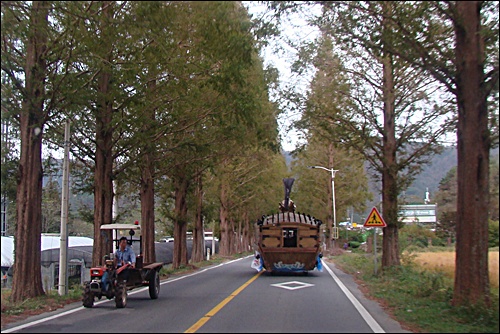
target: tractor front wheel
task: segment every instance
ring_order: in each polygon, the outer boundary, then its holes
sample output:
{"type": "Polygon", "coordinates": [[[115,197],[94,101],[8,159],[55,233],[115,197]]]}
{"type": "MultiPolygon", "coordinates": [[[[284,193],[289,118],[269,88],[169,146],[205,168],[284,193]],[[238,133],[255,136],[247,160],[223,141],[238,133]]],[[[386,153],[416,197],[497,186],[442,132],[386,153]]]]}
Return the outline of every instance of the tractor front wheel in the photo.
{"type": "Polygon", "coordinates": [[[115,299],[116,308],[125,308],[127,303],[127,291],[126,282],[121,282],[117,284],[115,299]]]}
{"type": "Polygon", "coordinates": [[[151,299],[157,299],[159,295],[160,289],[160,277],[157,271],[155,270],[154,269],[153,276],[149,281],[149,294],[151,299]]]}
{"type": "Polygon", "coordinates": [[[83,297],[82,302],[83,300],[83,306],[87,308],[92,308],[94,303],[94,295],[92,291],[90,289],[90,285],[88,282],[85,286],[84,292],[83,293],[83,297]]]}

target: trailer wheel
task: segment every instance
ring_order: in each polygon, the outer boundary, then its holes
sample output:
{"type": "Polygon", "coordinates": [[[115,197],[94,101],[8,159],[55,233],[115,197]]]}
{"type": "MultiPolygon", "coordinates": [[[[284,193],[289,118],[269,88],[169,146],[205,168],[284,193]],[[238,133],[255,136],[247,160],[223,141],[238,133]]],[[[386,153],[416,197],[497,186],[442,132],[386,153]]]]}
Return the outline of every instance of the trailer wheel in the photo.
{"type": "Polygon", "coordinates": [[[155,269],[153,275],[153,276],[149,281],[149,294],[151,299],[157,299],[159,295],[160,289],[160,278],[158,273],[155,269]]]}
{"type": "Polygon", "coordinates": [[[127,303],[127,289],[125,281],[120,283],[118,283],[117,288],[115,299],[116,308],[125,308],[127,303]]]}
{"type": "Polygon", "coordinates": [[[83,306],[87,308],[92,308],[94,303],[94,296],[93,292],[90,291],[90,285],[88,282],[85,286],[85,290],[84,288],[82,303],[83,301],[83,306]]]}

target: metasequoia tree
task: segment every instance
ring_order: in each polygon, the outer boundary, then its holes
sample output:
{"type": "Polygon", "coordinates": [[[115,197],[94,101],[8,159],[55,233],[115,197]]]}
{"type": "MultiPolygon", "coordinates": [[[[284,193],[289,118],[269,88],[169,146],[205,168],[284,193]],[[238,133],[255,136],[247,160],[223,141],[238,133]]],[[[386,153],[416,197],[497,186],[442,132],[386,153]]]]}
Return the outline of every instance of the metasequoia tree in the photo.
{"type": "Polygon", "coordinates": [[[65,85],[58,86],[57,92],[64,103],[59,105],[57,117],[53,118],[48,125],[53,143],[62,145],[61,121],[66,117],[72,120],[71,151],[73,156],[93,172],[93,177],[88,179],[89,184],[87,188],[94,193],[94,205],[93,214],[94,232],[93,265],[101,265],[103,256],[112,252],[111,231],[100,231],[102,225],[112,223],[114,165],[116,158],[121,152],[117,147],[117,140],[123,137],[124,131],[119,128],[123,115],[117,111],[123,111],[126,100],[120,92],[120,86],[125,86],[123,71],[117,69],[118,57],[117,44],[124,48],[124,43],[118,43],[119,35],[117,25],[123,18],[123,8],[111,1],[99,2],[72,2],[62,3],[57,7],[58,23],[62,30],[71,32],[71,47],[67,54],[68,64],[63,70],[67,78],[65,85]]]}
{"type": "MultiPolygon", "coordinates": [[[[447,129],[445,115],[447,110],[433,101],[436,84],[427,78],[408,63],[385,50],[385,44],[392,45],[393,23],[386,19],[396,5],[395,2],[318,2],[323,11],[312,23],[319,27],[321,33],[319,45],[307,44],[298,51],[299,60],[293,65],[300,73],[312,58],[310,52],[319,49],[318,56],[315,60],[317,86],[313,81],[312,88],[318,91],[316,100],[308,107],[308,117],[313,120],[310,126],[322,128],[334,142],[358,150],[369,162],[375,172],[374,177],[382,180],[383,215],[388,225],[384,230],[382,267],[400,264],[398,244],[398,193],[407,187],[426,161],[439,149],[438,140],[447,129]],[[335,43],[328,42],[331,38],[335,43]]],[[[304,10],[303,6],[316,3],[299,4],[288,2],[271,2],[269,7],[279,14],[288,11],[304,10]]]]}
{"type": "MultiPolygon", "coordinates": [[[[344,40],[340,32],[355,31],[343,26],[339,33],[338,27],[326,25],[323,30],[322,41],[315,63],[318,71],[311,85],[312,90],[307,102],[304,117],[304,124],[340,146],[356,150],[369,162],[371,167],[382,181],[383,216],[388,225],[384,230],[382,267],[399,265],[398,229],[400,224],[397,217],[398,194],[408,186],[430,156],[439,149],[437,142],[446,127],[439,128],[435,132],[431,126],[439,126],[439,122],[445,110],[432,106],[432,97],[424,93],[424,89],[432,88],[431,83],[420,73],[389,54],[381,53],[352,39],[349,45],[338,44],[343,50],[334,50],[329,36],[336,37],[339,43],[344,40]],[[342,62],[342,59],[334,54],[344,52],[349,55],[349,61],[342,62]]],[[[381,17],[367,30],[372,30],[374,35],[388,33],[385,21],[381,17]]],[[[336,22],[336,15],[331,13],[331,22],[336,22]]],[[[389,2],[381,4],[388,7],[389,2]]],[[[342,22],[347,25],[353,22],[342,22]]]]}
{"type": "Polygon", "coordinates": [[[453,304],[459,306],[472,305],[483,302],[489,302],[490,294],[488,271],[488,219],[489,189],[489,152],[491,147],[498,145],[498,114],[497,103],[491,102],[498,99],[498,36],[499,6],[498,2],[464,1],[448,2],[431,1],[425,2],[399,3],[394,12],[386,17],[394,28],[395,32],[391,37],[392,43],[384,43],[386,51],[405,59],[435,78],[455,97],[458,118],[456,123],[458,160],[457,169],[457,176],[456,259],[453,304]]]}
{"type": "Polygon", "coordinates": [[[42,223],[42,178],[48,171],[48,167],[42,166],[42,142],[50,135],[49,124],[59,116],[57,112],[65,102],[66,95],[61,94],[61,87],[65,86],[68,76],[64,70],[71,61],[72,31],[59,25],[58,8],[52,2],[8,2],[2,3],[2,77],[8,80],[2,80],[2,98],[6,94],[1,107],[9,108],[15,124],[19,129],[21,145],[16,203],[17,209],[16,236],[16,262],[13,269],[19,274],[14,275],[13,299],[18,301],[39,295],[41,288],[40,263],[40,235],[42,223]],[[17,265],[22,266],[16,269],[17,265]]]}
{"type": "Polygon", "coordinates": [[[59,88],[65,84],[67,77],[63,70],[71,60],[67,53],[71,45],[71,32],[60,28],[55,17],[54,4],[50,2],[37,1],[33,2],[2,2],[2,121],[6,107],[12,115],[13,123],[19,129],[21,146],[17,183],[16,208],[17,214],[15,238],[16,262],[15,260],[12,300],[19,301],[43,294],[41,281],[40,262],[41,246],[40,235],[42,224],[42,178],[44,174],[42,163],[42,143],[48,123],[57,116],[56,111],[64,101],[65,96],[58,96],[59,88]]]}
{"type": "MultiPolygon", "coordinates": [[[[294,186],[296,194],[293,198],[299,212],[308,212],[325,223],[323,227],[328,237],[332,239],[333,214],[331,174],[327,171],[307,168],[315,165],[327,167],[333,166],[338,171],[335,175],[335,193],[336,221],[338,222],[344,219],[344,214],[350,206],[358,212],[364,212],[366,200],[371,200],[371,194],[368,190],[368,179],[364,169],[363,156],[353,149],[345,149],[341,147],[336,147],[328,136],[323,138],[319,127],[310,129],[307,138],[307,144],[300,148],[294,155],[293,169],[299,176],[294,186]]],[[[332,245],[331,241],[326,240],[326,246],[330,249],[332,245]]]]}
{"type": "MultiPolygon", "coordinates": [[[[224,139],[240,136],[242,132],[236,133],[233,129],[237,127],[234,123],[248,124],[255,121],[255,111],[259,108],[252,91],[245,87],[254,85],[248,78],[252,70],[254,49],[244,9],[235,2],[221,2],[215,3],[189,2],[180,4],[178,8],[184,8],[176,18],[183,29],[174,34],[177,49],[168,70],[166,84],[175,89],[167,92],[172,98],[157,115],[159,119],[164,119],[172,124],[159,143],[159,150],[162,154],[162,162],[158,164],[159,171],[155,174],[169,177],[175,196],[173,200],[174,208],[170,210],[174,219],[174,239],[184,240],[187,222],[186,203],[192,190],[191,179],[210,165],[224,139]]],[[[173,267],[187,263],[182,240],[174,246],[173,267]]],[[[199,245],[201,228],[197,227],[195,244],[199,245]]]]}
{"type": "MultiPolygon", "coordinates": [[[[489,292],[487,235],[489,192],[488,184],[489,164],[489,149],[498,143],[498,110],[494,101],[498,96],[498,27],[499,5],[495,2],[464,1],[450,2],[427,1],[422,2],[385,2],[380,5],[376,2],[345,2],[325,3],[329,11],[341,13],[330,24],[340,26],[346,37],[341,43],[352,42],[377,52],[382,57],[385,73],[390,75],[387,59],[401,59],[438,81],[454,98],[458,117],[456,122],[458,159],[457,172],[458,187],[457,192],[457,230],[455,282],[453,304],[458,306],[489,302],[489,292]],[[376,18],[380,18],[382,31],[367,29],[376,18]]],[[[386,98],[393,93],[388,85],[391,76],[385,76],[384,82],[386,98]]],[[[394,206],[388,207],[391,218],[394,206]]],[[[387,249],[384,237],[384,257],[387,249]]],[[[384,203],[384,215],[386,215],[386,207],[384,203]]],[[[453,119],[456,115],[450,112],[453,119]]]]}
{"type": "Polygon", "coordinates": [[[101,231],[100,226],[112,223],[113,189],[112,179],[113,171],[113,128],[112,123],[114,98],[111,96],[112,74],[111,64],[113,63],[113,43],[110,43],[113,34],[110,30],[109,26],[112,15],[113,6],[111,1],[103,1],[100,8],[95,12],[99,18],[99,24],[102,34],[98,37],[99,43],[99,58],[103,60],[101,67],[97,74],[98,88],[97,86],[96,117],[95,144],[96,142],[95,159],[94,182],[94,239],[93,256],[92,261],[93,265],[101,265],[103,256],[113,252],[111,239],[112,239],[111,231],[101,231]]]}
{"type": "Polygon", "coordinates": [[[21,36],[11,35],[10,44],[2,37],[2,70],[8,73],[20,91],[23,101],[19,116],[19,124],[21,136],[21,145],[16,203],[17,219],[15,237],[15,248],[16,258],[14,262],[14,275],[11,300],[17,302],[44,294],[41,278],[41,239],[40,235],[42,224],[42,164],[41,160],[43,127],[48,116],[48,110],[43,107],[47,97],[45,87],[45,81],[47,77],[47,48],[49,29],[48,19],[50,6],[48,2],[40,1],[34,1],[30,7],[25,8],[26,12],[20,11],[16,12],[2,3],[2,18],[13,23],[17,15],[19,19],[29,21],[26,25],[28,39],[20,42],[25,44],[24,83],[17,75],[17,69],[10,67],[8,61],[4,62],[4,51],[16,52],[15,40],[21,36]]]}
{"type": "MultiPolygon", "coordinates": [[[[113,180],[125,185],[130,172],[126,173],[131,165],[139,167],[144,165],[135,163],[141,159],[146,162],[146,169],[141,169],[143,173],[130,180],[138,180],[136,184],[142,183],[142,189],[139,193],[146,203],[151,200],[153,189],[149,186],[151,170],[150,164],[151,150],[143,149],[141,155],[132,155],[131,151],[137,152],[142,142],[152,145],[154,133],[148,129],[154,118],[154,104],[144,106],[143,101],[155,93],[154,77],[151,81],[151,66],[146,65],[140,55],[144,48],[143,31],[137,25],[127,24],[126,29],[122,26],[124,22],[130,22],[136,13],[131,3],[99,2],[92,3],[78,2],[68,4],[67,12],[76,17],[87,18],[79,24],[75,24],[75,35],[79,42],[72,51],[73,61],[67,70],[71,76],[66,93],[70,102],[61,110],[61,114],[72,118],[73,123],[72,144],[71,149],[74,156],[95,173],[91,183],[88,187],[94,194],[94,244],[93,261],[94,265],[100,264],[104,255],[109,254],[112,250],[111,233],[100,231],[101,225],[113,223],[113,197],[118,190],[113,188],[113,180]],[[142,77],[143,73],[147,73],[146,78],[142,77]],[[96,136],[88,136],[92,132],[96,136]],[[120,178],[121,173],[126,175],[120,178]]],[[[141,218],[144,222],[145,261],[154,261],[154,224],[151,212],[145,209],[141,218]]],[[[62,21],[69,27],[73,27],[73,21],[62,21]]],[[[57,125],[54,121],[52,129],[57,130],[57,125]]]]}
{"type": "MultiPolygon", "coordinates": [[[[242,155],[248,148],[276,146],[276,135],[275,120],[272,107],[268,103],[266,85],[262,69],[262,62],[256,55],[256,50],[248,30],[250,26],[244,8],[235,3],[227,3],[217,8],[212,5],[199,16],[200,23],[203,27],[208,14],[215,18],[209,20],[210,27],[200,30],[204,35],[205,40],[215,43],[218,47],[210,47],[211,58],[202,57],[202,61],[216,61],[216,65],[211,70],[213,74],[209,81],[212,91],[207,90],[207,86],[203,86],[203,90],[196,88],[193,92],[203,93],[202,98],[197,100],[204,103],[205,107],[213,106],[208,117],[204,117],[197,125],[193,134],[182,138],[184,142],[191,138],[196,138],[196,146],[191,143],[189,153],[197,147],[194,152],[214,157],[208,161],[215,166],[219,166],[223,160],[232,165],[232,160],[242,155]],[[219,43],[216,37],[211,41],[212,22],[216,22],[216,28],[229,36],[224,43],[219,43]],[[203,146],[211,148],[201,150],[200,144],[209,144],[203,146]],[[199,133],[204,133],[205,141],[201,140],[199,133]],[[234,27],[229,31],[225,32],[228,27],[234,27]],[[222,14],[226,15],[223,20],[222,14]]],[[[224,186],[222,192],[220,223],[221,236],[219,245],[221,254],[231,254],[230,219],[224,198],[230,201],[234,200],[225,196],[224,186]]],[[[193,44],[190,54],[196,55],[210,46],[203,44],[199,45],[193,44]]],[[[202,169],[207,165],[193,156],[191,165],[201,163],[202,169]]],[[[223,172],[216,175],[222,180],[227,179],[223,172]]],[[[188,40],[197,40],[197,34],[193,34],[188,40]]],[[[196,105],[201,111],[201,106],[197,106],[194,99],[189,105],[196,105]]],[[[201,168],[185,166],[193,171],[201,168]]],[[[198,227],[196,235],[200,235],[202,227],[198,227]]],[[[199,10],[201,5],[196,5],[195,9],[199,10]]],[[[186,156],[186,149],[181,153],[186,156]]],[[[201,241],[195,239],[195,244],[201,241]]]]}
{"type": "Polygon", "coordinates": [[[282,178],[287,175],[286,165],[280,166],[279,161],[283,159],[280,153],[269,150],[255,148],[248,148],[226,160],[225,164],[220,163],[215,170],[218,176],[218,191],[220,227],[221,238],[219,242],[219,254],[224,255],[229,255],[238,251],[248,250],[248,246],[252,246],[252,237],[253,225],[261,216],[278,210],[278,205],[282,199],[282,178]]]}

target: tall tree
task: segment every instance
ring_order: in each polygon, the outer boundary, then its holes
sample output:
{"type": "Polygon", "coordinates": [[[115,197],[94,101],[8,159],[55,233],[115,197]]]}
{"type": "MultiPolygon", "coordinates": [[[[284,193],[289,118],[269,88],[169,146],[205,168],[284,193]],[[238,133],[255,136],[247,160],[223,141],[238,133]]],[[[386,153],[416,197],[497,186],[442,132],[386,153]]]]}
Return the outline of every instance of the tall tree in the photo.
{"type": "Polygon", "coordinates": [[[389,17],[398,32],[392,35],[392,42],[384,45],[387,51],[405,59],[440,81],[455,98],[458,114],[457,127],[457,148],[458,154],[457,177],[458,184],[457,195],[457,224],[456,263],[453,304],[457,306],[472,305],[484,302],[488,303],[490,298],[490,289],[488,273],[488,249],[489,151],[492,146],[498,146],[498,114],[497,103],[491,100],[498,100],[498,38],[499,6],[498,2],[480,1],[464,1],[448,2],[433,1],[400,4],[393,15],[389,17]]]}
{"type": "MultiPolygon", "coordinates": [[[[313,214],[324,222],[325,233],[330,240],[333,236],[333,213],[331,173],[327,171],[307,168],[307,166],[321,166],[338,170],[335,174],[334,184],[335,188],[335,207],[337,224],[343,218],[343,214],[351,207],[360,213],[364,211],[367,200],[371,200],[371,194],[368,190],[368,177],[365,171],[363,156],[354,150],[334,146],[328,136],[323,138],[321,128],[311,128],[308,134],[306,145],[294,153],[295,159],[292,165],[294,171],[297,176],[297,180],[292,191],[296,193],[293,198],[298,211],[313,214]]],[[[326,247],[331,250],[331,241],[326,240],[326,247]]]]}
{"type": "MultiPolygon", "coordinates": [[[[329,96],[335,96],[329,108],[318,105],[310,115],[316,119],[315,126],[321,126],[329,133],[332,140],[356,149],[365,156],[376,173],[374,177],[382,179],[383,214],[388,225],[384,230],[383,257],[383,267],[399,265],[397,204],[397,195],[409,185],[414,177],[421,169],[422,164],[428,161],[431,155],[439,149],[438,140],[447,129],[445,117],[446,108],[433,106],[432,93],[424,92],[436,85],[420,71],[416,71],[406,62],[387,51],[386,44],[393,46],[394,24],[388,20],[397,4],[392,2],[347,2],[312,2],[300,5],[292,2],[270,2],[269,8],[276,10],[278,16],[287,11],[304,11],[304,6],[320,4],[322,11],[312,23],[318,26],[322,34],[319,45],[320,53],[341,55],[342,61],[326,58],[315,64],[320,73],[316,73],[316,77],[326,76],[324,86],[330,87],[329,96]],[[334,39],[334,45],[321,51],[328,43],[328,38],[334,39]],[[335,72],[343,74],[344,78],[337,76],[327,77],[335,72]],[[342,99],[344,104],[334,107],[342,99]]],[[[310,42],[296,52],[300,58],[294,65],[300,73],[312,58],[310,53],[316,49],[310,42]]]]}
{"type": "Polygon", "coordinates": [[[314,129],[340,146],[349,147],[362,154],[376,173],[375,177],[382,180],[383,216],[388,225],[384,230],[382,266],[386,267],[399,264],[398,229],[400,224],[397,217],[398,194],[408,186],[430,156],[439,150],[438,139],[447,130],[446,126],[434,130],[443,120],[446,109],[433,106],[432,95],[423,91],[432,87],[432,82],[400,60],[388,53],[381,52],[371,46],[381,35],[390,34],[390,28],[382,15],[376,16],[372,14],[384,6],[386,11],[390,10],[391,3],[385,2],[380,4],[372,2],[366,6],[372,8],[371,26],[358,26],[350,19],[359,12],[349,7],[345,13],[339,8],[326,7],[321,22],[322,35],[314,65],[318,70],[311,85],[311,93],[306,104],[307,108],[299,125],[308,129],[314,129]],[[356,34],[362,35],[364,39],[358,39],[356,34]],[[350,34],[354,34],[355,38],[349,38],[350,34]]]}
{"type": "Polygon", "coordinates": [[[96,12],[99,18],[99,25],[101,33],[99,37],[99,58],[102,59],[101,67],[97,74],[98,87],[97,90],[98,98],[96,108],[96,135],[95,139],[96,143],[94,181],[94,239],[93,256],[92,261],[93,265],[100,265],[102,261],[103,256],[113,252],[111,239],[112,239],[111,231],[101,231],[100,226],[112,223],[113,189],[112,179],[113,173],[113,131],[112,120],[114,99],[111,94],[112,86],[112,72],[111,65],[113,62],[113,33],[110,27],[113,14],[113,3],[110,1],[103,1],[100,8],[96,12]]]}
{"type": "Polygon", "coordinates": [[[14,263],[14,274],[11,299],[16,302],[44,294],[41,278],[41,239],[40,235],[42,226],[42,160],[41,162],[43,128],[48,117],[48,110],[45,105],[47,99],[45,84],[47,77],[47,58],[49,35],[49,15],[50,3],[43,1],[34,1],[31,6],[25,7],[21,4],[2,4],[2,21],[6,20],[17,26],[17,20],[26,24],[25,41],[20,35],[8,36],[14,38],[9,40],[2,38],[2,70],[7,73],[20,91],[23,100],[19,118],[19,123],[21,138],[21,145],[16,203],[17,217],[15,239],[15,245],[16,259],[14,263]],[[13,67],[13,60],[4,53],[8,51],[25,53],[24,80],[17,75],[18,68],[13,67]],[[25,43],[25,49],[16,51],[17,45],[16,40],[21,43],[25,43]]]}
{"type": "MultiPolygon", "coordinates": [[[[68,30],[73,29],[74,38],[79,42],[71,49],[72,61],[66,70],[70,77],[65,89],[59,92],[66,97],[67,104],[60,110],[60,114],[71,118],[73,122],[72,144],[71,149],[74,156],[89,169],[94,171],[89,189],[94,192],[94,244],[93,261],[94,265],[100,264],[104,255],[112,251],[111,233],[100,231],[101,225],[113,223],[113,201],[114,195],[113,180],[137,160],[127,158],[125,153],[138,146],[138,141],[134,134],[145,130],[139,124],[138,119],[144,120],[152,117],[138,112],[132,107],[138,105],[136,96],[148,89],[147,80],[142,78],[139,74],[147,73],[147,67],[142,64],[134,64],[142,58],[137,56],[143,46],[139,41],[137,25],[123,23],[131,21],[136,13],[130,2],[117,3],[110,1],[102,2],[68,2],[62,12],[69,13],[60,20],[68,30]],[[138,89],[138,77],[146,88],[138,89]],[[75,22],[68,19],[72,17],[80,18],[75,22]]],[[[59,128],[55,120],[50,128],[56,133],[59,128]]],[[[150,236],[145,242],[155,243],[150,236]]]]}
{"type": "MultiPolygon", "coordinates": [[[[481,35],[481,19],[480,14],[482,5],[480,1],[457,1],[456,6],[456,20],[454,24],[456,38],[457,92],[458,111],[457,138],[458,161],[457,170],[458,189],[457,194],[457,238],[454,295],[454,305],[474,304],[485,301],[489,303],[488,299],[490,295],[488,261],[488,215],[489,193],[489,152],[491,143],[489,137],[487,104],[488,88],[484,91],[484,41],[481,35]],[[477,273],[471,276],[471,272],[477,273]]],[[[498,64],[497,62],[496,77],[498,86],[498,64]]]]}

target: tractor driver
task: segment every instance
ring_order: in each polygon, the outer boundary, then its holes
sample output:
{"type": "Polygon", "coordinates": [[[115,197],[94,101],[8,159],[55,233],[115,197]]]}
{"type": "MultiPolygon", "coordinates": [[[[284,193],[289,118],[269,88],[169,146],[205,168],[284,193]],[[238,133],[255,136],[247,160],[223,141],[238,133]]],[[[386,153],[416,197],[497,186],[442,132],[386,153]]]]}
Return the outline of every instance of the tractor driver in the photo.
{"type": "Polygon", "coordinates": [[[119,242],[119,246],[114,255],[114,264],[116,268],[118,268],[126,264],[130,264],[134,269],[136,261],[136,256],[134,252],[131,247],[127,244],[127,238],[124,236],[120,238],[119,242]]]}
{"type": "MultiPolygon", "coordinates": [[[[127,243],[127,238],[124,236],[119,239],[119,246],[114,255],[114,264],[117,269],[124,265],[129,264],[133,268],[135,268],[136,260],[136,256],[134,252],[131,247],[127,243]]],[[[127,281],[130,275],[129,268],[125,268],[119,275],[122,280],[127,281]]]]}

